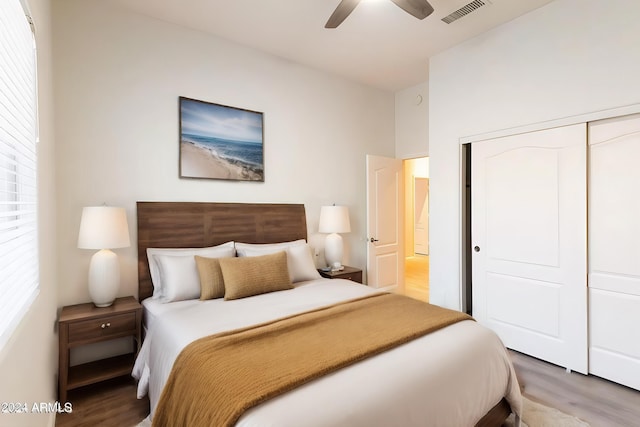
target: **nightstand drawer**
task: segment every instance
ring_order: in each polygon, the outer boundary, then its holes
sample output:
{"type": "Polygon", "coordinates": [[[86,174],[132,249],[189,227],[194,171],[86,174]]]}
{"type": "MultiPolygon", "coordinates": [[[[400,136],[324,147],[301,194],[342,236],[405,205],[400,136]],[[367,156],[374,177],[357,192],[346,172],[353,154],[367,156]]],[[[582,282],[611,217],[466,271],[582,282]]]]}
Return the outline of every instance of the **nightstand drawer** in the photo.
{"type": "Polygon", "coordinates": [[[362,272],[355,272],[357,273],[346,274],[340,275],[339,278],[353,281],[358,283],[362,283],[362,272]]]}
{"type": "Polygon", "coordinates": [[[81,342],[103,337],[125,333],[135,333],[136,329],[136,312],[103,317],[76,322],[69,323],[69,343],[81,342]]]}

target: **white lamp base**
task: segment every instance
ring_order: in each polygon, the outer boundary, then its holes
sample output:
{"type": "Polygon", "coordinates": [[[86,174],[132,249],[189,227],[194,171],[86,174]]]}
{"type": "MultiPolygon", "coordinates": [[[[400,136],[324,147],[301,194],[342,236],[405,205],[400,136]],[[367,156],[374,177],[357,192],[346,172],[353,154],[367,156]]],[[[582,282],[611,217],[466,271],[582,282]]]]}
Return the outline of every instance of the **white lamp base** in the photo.
{"type": "Polygon", "coordinates": [[[332,233],[327,236],[325,242],[325,259],[328,265],[333,269],[337,270],[342,266],[343,252],[343,239],[338,233],[332,233]]]}
{"type": "Polygon", "coordinates": [[[102,249],[94,254],[91,259],[89,270],[88,283],[89,293],[94,304],[98,307],[106,307],[111,305],[115,299],[119,288],[120,275],[118,259],[116,254],[108,249],[102,249]]]}

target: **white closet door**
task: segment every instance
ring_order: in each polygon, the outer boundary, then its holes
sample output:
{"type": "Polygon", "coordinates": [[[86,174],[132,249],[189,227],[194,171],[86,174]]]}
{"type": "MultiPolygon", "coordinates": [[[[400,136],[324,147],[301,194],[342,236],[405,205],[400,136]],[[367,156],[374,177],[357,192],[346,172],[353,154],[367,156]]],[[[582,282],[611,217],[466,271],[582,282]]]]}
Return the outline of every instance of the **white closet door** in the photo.
{"type": "Polygon", "coordinates": [[[587,373],[587,338],[586,159],[586,123],[478,142],[472,145],[472,176],[473,314],[476,319],[497,332],[507,347],[582,373],[587,373]]]}
{"type": "Polygon", "coordinates": [[[640,390],[640,115],[623,117],[589,123],[590,176],[589,189],[589,284],[590,352],[589,371],[594,374],[640,390]]]}

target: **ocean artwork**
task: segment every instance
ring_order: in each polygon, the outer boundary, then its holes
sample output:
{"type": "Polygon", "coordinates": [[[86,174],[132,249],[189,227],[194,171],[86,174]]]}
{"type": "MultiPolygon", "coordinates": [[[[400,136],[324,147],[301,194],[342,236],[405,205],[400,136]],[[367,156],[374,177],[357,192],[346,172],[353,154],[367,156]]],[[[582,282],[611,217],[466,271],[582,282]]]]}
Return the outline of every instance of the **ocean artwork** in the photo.
{"type": "Polygon", "coordinates": [[[263,113],[186,98],[180,96],[180,178],[197,178],[250,181],[264,181],[264,164],[263,113]]]}

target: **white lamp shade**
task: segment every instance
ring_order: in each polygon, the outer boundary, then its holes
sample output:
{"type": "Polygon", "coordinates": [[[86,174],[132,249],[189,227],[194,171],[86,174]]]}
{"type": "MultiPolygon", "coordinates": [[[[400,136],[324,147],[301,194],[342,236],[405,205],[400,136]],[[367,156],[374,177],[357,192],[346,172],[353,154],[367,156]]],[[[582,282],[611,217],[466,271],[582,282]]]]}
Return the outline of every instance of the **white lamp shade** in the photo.
{"type": "Polygon", "coordinates": [[[83,209],[78,240],[78,247],[85,249],[106,249],[121,248],[130,246],[130,242],[126,212],[124,208],[103,206],[97,207],[84,207],[83,209]]]}
{"type": "Polygon", "coordinates": [[[346,233],[350,232],[350,225],[348,209],[346,206],[322,206],[321,209],[319,223],[319,233],[346,233]]]}

